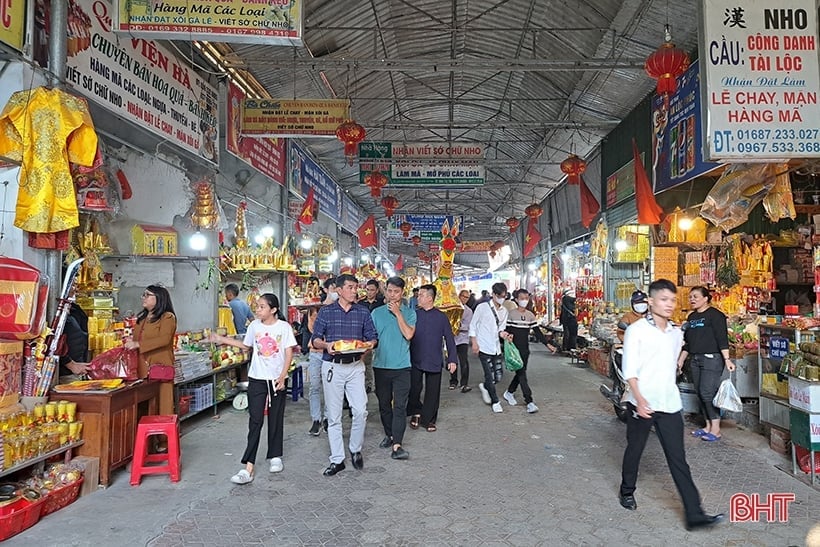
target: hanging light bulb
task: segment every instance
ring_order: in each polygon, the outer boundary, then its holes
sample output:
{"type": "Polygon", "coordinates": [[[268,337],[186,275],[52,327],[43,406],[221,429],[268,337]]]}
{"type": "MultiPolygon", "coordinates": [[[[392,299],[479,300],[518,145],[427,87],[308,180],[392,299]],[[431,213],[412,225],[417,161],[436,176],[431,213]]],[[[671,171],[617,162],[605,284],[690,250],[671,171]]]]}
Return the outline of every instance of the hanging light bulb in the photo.
{"type": "Polygon", "coordinates": [[[616,251],[621,252],[625,251],[628,247],[628,243],[624,240],[620,239],[615,242],[615,247],[616,251]]]}
{"type": "Polygon", "coordinates": [[[272,238],[274,235],[274,228],[269,225],[265,225],[261,230],[261,234],[266,238],[272,238]]]}
{"type": "Polygon", "coordinates": [[[343,260],[344,264],[347,266],[352,266],[353,262],[353,259],[350,257],[345,257],[343,260]]]}
{"type": "Polygon", "coordinates": [[[260,232],[254,236],[254,240],[256,244],[261,245],[259,246],[264,245],[267,239],[264,234],[260,232]]]}
{"type": "Polygon", "coordinates": [[[189,242],[191,249],[196,251],[200,251],[204,250],[207,246],[207,240],[206,236],[202,234],[198,229],[194,234],[191,235],[189,242]]]}
{"type": "Polygon", "coordinates": [[[312,248],[313,244],[313,240],[309,237],[305,237],[301,240],[300,245],[303,249],[308,250],[312,248]]]}
{"type": "Polygon", "coordinates": [[[693,227],[693,221],[690,217],[682,216],[678,221],[678,227],[683,231],[687,231],[693,227]]]}
{"type": "Polygon", "coordinates": [[[334,262],[338,259],[338,252],[335,250],[328,255],[327,261],[334,262]]]}

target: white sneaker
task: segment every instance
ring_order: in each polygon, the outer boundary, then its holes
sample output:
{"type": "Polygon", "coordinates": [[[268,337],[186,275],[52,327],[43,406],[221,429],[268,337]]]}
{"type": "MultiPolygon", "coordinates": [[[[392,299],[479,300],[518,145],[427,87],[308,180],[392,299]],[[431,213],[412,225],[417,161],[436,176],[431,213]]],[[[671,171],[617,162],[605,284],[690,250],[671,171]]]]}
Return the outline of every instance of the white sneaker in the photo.
{"type": "Polygon", "coordinates": [[[246,469],[242,469],[231,477],[230,481],[235,484],[243,485],[252,482],[253,477],[246,469]]]}
{"type": "Polygon", "coordinates": [[[283,471],[283,463],[281,458],[275,457],[270,460],[270,473],[277,473],[283,471]]]}
{"type": "Polygon", "coordinates": [[[516,406],[517,402],[513,394],[506,391],[503,394],[503,398],[507,401],[510,406],[516,406]]]}
{"type": "Polygon", "coordinates": [[[492,411],[495,413],[502,413],[503,411],[502,407],[499,401],[496,403],[492,404],[492,411]]]}
{"type": "Polygon", "coordinates": [[[483,401],[487,404],[491,404],[492,403],[490,395],[487,389],[485,388],[483,383],[480,383],[478,386],[481,392],[482,397],[483,401]]]}
{"type": "Polygon", "coordinates": [[[530,413],[534,413],[538,412],[539,408],[536,406],[534,402],[531,402],[527,404],[527,412],[530,413]]]}

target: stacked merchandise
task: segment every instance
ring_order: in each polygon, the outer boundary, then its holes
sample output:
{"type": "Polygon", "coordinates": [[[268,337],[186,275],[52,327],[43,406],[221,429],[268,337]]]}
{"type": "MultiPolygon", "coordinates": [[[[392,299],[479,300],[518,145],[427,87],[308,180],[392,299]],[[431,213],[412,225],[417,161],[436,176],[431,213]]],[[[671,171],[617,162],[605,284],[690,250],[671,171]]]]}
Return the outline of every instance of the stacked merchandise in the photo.
{"type": "Polygon", "coordinates": [[[197,352],[177,352],[175,355],[175,377],[174,382],[179,383],[186,380],[208,374],[212,369],[212,361],[211,354],[206,351],[201,351],[197,352]]]}

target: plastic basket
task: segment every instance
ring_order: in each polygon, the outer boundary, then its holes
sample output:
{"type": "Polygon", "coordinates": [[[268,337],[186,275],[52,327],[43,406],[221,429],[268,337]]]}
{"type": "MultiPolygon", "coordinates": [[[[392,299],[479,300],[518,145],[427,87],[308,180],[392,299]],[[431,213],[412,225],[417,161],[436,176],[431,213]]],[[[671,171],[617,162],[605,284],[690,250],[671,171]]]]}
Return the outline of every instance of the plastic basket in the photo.
{"type": "Polygon", "coordinates": [[[190,412],[197,412],[209,407],[213,404],[213,384],[209,383],[207,384],[195,385],[184,388],[180,388],[179,392],[181,396],[191,396],[190,407],[190,412]]]}
{"type": "Polygon", "coordinates": [[[21,499],[0,508],[0,541],[3,541],[29,528],[38,522],[40,517],[43,504],[43,499],[33,502],[29,502],[25,499],[21,499]]]}
{"type": "Polygon", "coordinates": [[[48,515],[72,503],[78,498],[84,479],[82,478],[72,483],[54,489],[45,496],[41,513],[41,517],[48,515]]]}

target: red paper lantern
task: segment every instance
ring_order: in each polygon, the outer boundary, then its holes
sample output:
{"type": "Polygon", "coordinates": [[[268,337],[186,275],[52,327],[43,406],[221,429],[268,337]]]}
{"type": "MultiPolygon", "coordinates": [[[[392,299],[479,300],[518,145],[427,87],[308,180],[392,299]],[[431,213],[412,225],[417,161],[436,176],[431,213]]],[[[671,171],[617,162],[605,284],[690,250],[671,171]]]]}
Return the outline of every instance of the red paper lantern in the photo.
{"type": "Polygon", "coordinates": [[[357,156],[358,152],[357,145],[366,137],[366,129],[352,120],[348,119],[339,126],[336,130],[336,137],[345,144],[344,153],[348,161],[348,164],[352,166],[354,160],[357,156]]]}
{"type": "Polygon", "coordinates": [[[532,220],[536,220],[543,214],[543,209],[540,205],[533,203],[526,208],[525,211],[526,216],[532,220]]]}
{"type": "Polygon", "coordinates": [[[409,233],[412,229],[413,227],[411,223],[405,221],[405,222],[400,223],[399,228],[402,233],[404,238],[406,239],[409,237],[409,233]]]}
{"type": "Polygon", "coordinates": [[[411,240],[414,246],[418,246],[421,242],[422,240],[420,236],[416,235],[412,237],[411,240]]]}
{"type": "Polygon", "coordinates": [[[507,219],[506,220],[505,224],[509,227],[510,231],[510,233],[514,233],[518,228],[520,225],[520,220],[514,217],[511,217],[507,219]]]}
{"type": "Polygon", "coordinates": [[[560,167],[562,172],[568,175],[568,180],[569,184],[579,185],[580,181],[580,176],[585,172],[587,165],[586,161],[574,154],[570,154],[568,158],[561,162],[560,167]]]}
{"type": "Polygon", "coordinates": [[[456,247],[456,243],[454,239],[450,238],[445,238],[447,239],[442,240],[441,245],[442,248],[447,251],[450,252],[454,251],[456,247]]]}
{"type": "Polygon", "coordinates": [[[399,200],[395,196],[389,195],[382,198],[381,203],[387,217],[391,218],[399,205],[399,200]]]}
{"type": "Polygon", "coordinates": [[[656,92],[664,97],[664,102],[668,101],[668,95],[676,92],[676,78],[681,75],[688,69],[690,62],[688,54],[674,45],[671,40],[668,24],[665,28],[665,42],[646,59],[644,67],[647,74],[657,80],[656,92]]]}
{"type": "Polygon", "coordinates": [[[374,171],[364,176],[364,182],[366,186],[370,187],[371,193],[371,197],[376,198],[381,197],[381,189],[388,184],[389,180],[384,174],[379,171],[374,171]]]}

